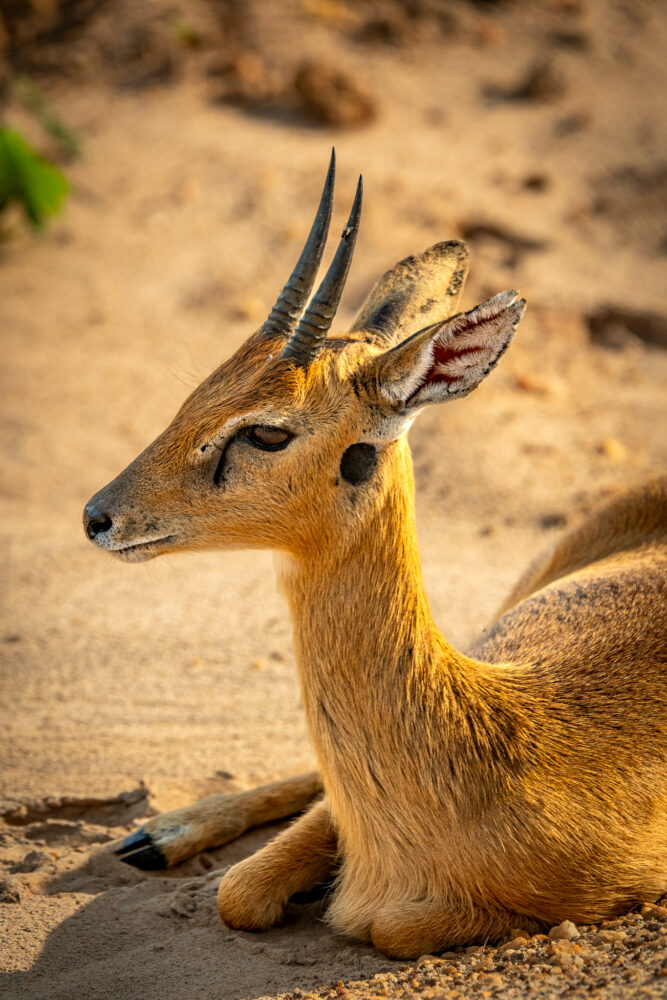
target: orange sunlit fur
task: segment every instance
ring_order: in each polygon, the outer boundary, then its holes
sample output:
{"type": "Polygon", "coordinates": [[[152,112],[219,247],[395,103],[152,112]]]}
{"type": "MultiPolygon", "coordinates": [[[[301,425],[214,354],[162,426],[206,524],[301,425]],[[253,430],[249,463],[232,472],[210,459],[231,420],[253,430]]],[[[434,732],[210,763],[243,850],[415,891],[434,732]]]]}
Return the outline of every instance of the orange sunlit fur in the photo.
{"type": "MultiPolygon", "coordinates": [[[[466,267],[464,247],[453,243],[438,256],[430,252],[398,266],[381,280],[349,334],[329,339],[321,356],[305,371],[280,358],[280,343],[254,336],[195,391],[163,434],[99,496],[112,509],[121,543],[154,529],[175,538],[163,551],[233,547],[273,548],[279,552],[279,577],[291,611],[304,706],[325,796],[265,849],[225,873],[219,891],[220,916],[231,926],[259,930],[279,920],[291,895],[337,872],[327,918],[341,932],[371,941],[388,956],[407,957],[501,935],[517,924],[535,928],[566,919],[589,923],[609,916],[667,889],[667,696],[665,595],[667,480],[625,494],[565,538],[522,582],[499,619],[465,654],[454,649],[435,627],[424,590],[416,539],[410,450],[404,433],[393,439],[385,429],[393,417],[378,387],[390,368],[395,379],[414,362],[420,342],[387,360],[370,323],[383,301],[398,303],[403,339],[455,312],[466,267]],[[287,449],[268,457],[229,438],[230,481],[213,491],[208,450],[216,452],[219,429],[247,413],[257,423],[288,425],[296,437],[287,449]],[[341,457],[349,446],[364,439],[378,442],[377,469],[362,487],[340,478],[341,457]]],[[[217,796],[147,824],[171,864],[222,839],[225,809],[241,809],[217,796]],[[167,833],[182,826],[188,838],[167,833]]],[[[280,786],[272,787],[270,810],[255,797],[234,830],[301,808],[318,792],[312,777],[280,806],[280,786]]]]}

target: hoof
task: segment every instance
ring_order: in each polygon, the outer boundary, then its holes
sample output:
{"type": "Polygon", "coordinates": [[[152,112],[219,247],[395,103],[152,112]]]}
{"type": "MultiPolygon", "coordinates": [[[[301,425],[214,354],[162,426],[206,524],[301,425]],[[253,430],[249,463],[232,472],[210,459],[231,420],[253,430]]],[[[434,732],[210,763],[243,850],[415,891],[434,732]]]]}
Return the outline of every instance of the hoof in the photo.
{"type": "Polygon", "coordinates": [[[151,836],[142,826],[132,834],[128,836],[114,852],[124,862],[142,870],[164,870],[168,865],[167,859],[159,848],[155,845],[151,836]]]}

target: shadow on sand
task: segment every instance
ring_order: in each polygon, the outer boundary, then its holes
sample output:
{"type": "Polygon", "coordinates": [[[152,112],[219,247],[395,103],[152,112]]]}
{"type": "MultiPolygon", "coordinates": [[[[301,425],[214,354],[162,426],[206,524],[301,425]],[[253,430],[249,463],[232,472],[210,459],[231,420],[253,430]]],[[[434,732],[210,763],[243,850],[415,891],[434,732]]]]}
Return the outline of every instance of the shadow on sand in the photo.
{"type": "Polygon", "coordinates": [[[94,850],[83,863],[55,876],[46,889],[47,895],[76,894],[81,906],[52,931],[31,970],[6,975],[0,993],[16,1000],[61,1000],[84,997],[88,1000],[102,1000],[167,997],[173,1000],[253,1000],[300,986],[310,988],[344,978],[359,978],[393,966],[368,946],[353,944],[332,933],[322,921],[323,901],[292,906],[285,924],[262,934],[233,932],[219,921],[215,900],[220,870],[255,851],[280,829],[278,825],[253,831],[226,847],[200,855],[170,872],[143,873],[119,862],[109,847],[94,850]]]}

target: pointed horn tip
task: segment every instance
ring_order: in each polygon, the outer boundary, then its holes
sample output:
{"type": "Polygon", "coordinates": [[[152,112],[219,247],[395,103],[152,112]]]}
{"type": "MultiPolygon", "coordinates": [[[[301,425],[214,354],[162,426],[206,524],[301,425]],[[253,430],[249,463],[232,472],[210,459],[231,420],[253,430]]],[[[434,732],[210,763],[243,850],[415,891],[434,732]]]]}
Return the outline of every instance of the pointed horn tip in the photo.
{"type": "Polygon", "coordinates": [[[352,208],[346,225],[342,233],[341,239],[347,240],[358,232],[361,215],[363,188],[362,176],[360,175],[352,208]]]}
{"type": "Polygon", "coordinates": [[[333,205],[336,167],[335,147],[332,147],[330,162],[315,219],[298,263],[273,306],[262,328],[266,335],[290,335],[301,312],[305,306],[321,260],[328,234],[333,205]]]}
{"type": "Polygon", "coordinates": [[[335,147],[332,148],[329,165],[327,175],[326,183],[329,184],[335,174],[336,164],[336,160],[335,147]]]}
{"type": "Polygon", "coordinates": [[[361,207],[363,195],[363,178],[360,174],[359,177],[352,209],[352,214],[360,215],[361,207]]]}

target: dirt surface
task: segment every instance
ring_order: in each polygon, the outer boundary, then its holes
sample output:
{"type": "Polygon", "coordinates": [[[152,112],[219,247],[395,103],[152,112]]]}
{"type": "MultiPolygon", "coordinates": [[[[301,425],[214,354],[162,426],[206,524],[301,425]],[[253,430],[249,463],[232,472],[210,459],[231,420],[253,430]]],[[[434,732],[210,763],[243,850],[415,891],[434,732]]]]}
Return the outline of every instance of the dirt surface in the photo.
{"type": "MultiPolygon", "coordinates": [[[[276,831],[262,830],[165,873],[140,873],[117,862],[109,848],[143,817],[208,794],[295,774],[314,765],[300,705],[288,623],[268,553],[192,554],[128,567],[92,549],[80,527],[82,504],[159,433],[193,386],[262,321],[297,257],[314,212],[332,142],[339,164],[333,232],[342,227],[361,170],[367,202],[338,328],[351,319],[374,280],[398,259],[444,238],[465,237],[473,252],[465,308],[504,288],[519,287],[530,305],[514,344],[494,375],[469,399],[423,412],[411,433],[425,574],[436,618],[449,638],[463,648],[479,632],[530,559],[602,497],[665,466],[667,158],[664,124],[666,13],[661,5],[562,0],[540,5],[501,3],[166,3],[107,3],[91,18],[86,3],[60,4],[80,19],[59,28],[54,4],[33,3],[14,34],[5,32],[5,87],[14,72],[29,73],[82,144],[82,158],[64,165],[73,189],[65,214],[37,238],[6,214],[0,248],[0,303],[3,463],[1,536],[4,586],[1,639],[0,993],[10,998],[196,998],[220,1000],[316,996],[665,996],[667,952],[665,911],[658,909],[576,937],[462,951],[406,966],[332,934],[320,921],[321,903],[297,907],[285,926],[260,935],[231,932],[218,921],[213,900],[220,869],[248,854],[276,831]]],[[[58,153],[7,89],[4,118],[58,153]]]]}

